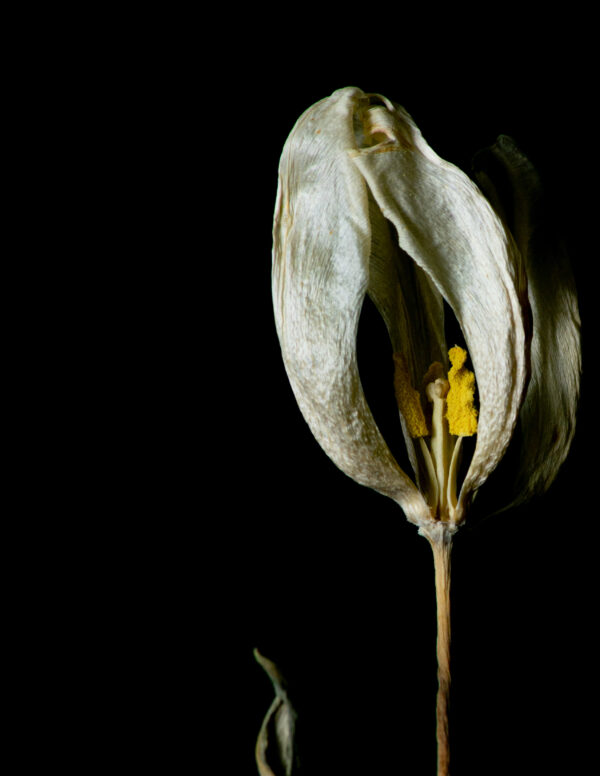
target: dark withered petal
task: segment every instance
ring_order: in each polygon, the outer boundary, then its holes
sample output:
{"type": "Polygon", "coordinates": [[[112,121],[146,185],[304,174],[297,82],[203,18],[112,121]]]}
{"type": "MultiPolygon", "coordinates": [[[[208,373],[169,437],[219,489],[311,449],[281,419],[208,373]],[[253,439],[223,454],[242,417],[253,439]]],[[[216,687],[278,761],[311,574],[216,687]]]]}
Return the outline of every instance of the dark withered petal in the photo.
{"type": "Polygon", "coordinates": [[[515,482],[511,494],[505,488],[505,507],[513,506],[547,490],[567,455],[574,435],[581,369],[580,324],[576,288],[565,241],[558,228],[560,221],[549,204],[540,176],[531,162],[510,137],[504,135],[499,137],[494,145],[478,153],[473,161],[474,173],[480,186],[513,235],[523,259],[526,276],[524,291],[527,295],[531,316],[530,380],[520,414],[519,448],[516,452],[515,482]]]}
{"type": "Polygon", "coordinates": [[[296,728],[297,714],[288,697],[287,684],[278,667],[255,648],[254,656],[272,681],[276,696],[269,709],[262,724],[256,744],[256,760],[260,776],[300,776],[300,767],[296,739],[296,728]]]}

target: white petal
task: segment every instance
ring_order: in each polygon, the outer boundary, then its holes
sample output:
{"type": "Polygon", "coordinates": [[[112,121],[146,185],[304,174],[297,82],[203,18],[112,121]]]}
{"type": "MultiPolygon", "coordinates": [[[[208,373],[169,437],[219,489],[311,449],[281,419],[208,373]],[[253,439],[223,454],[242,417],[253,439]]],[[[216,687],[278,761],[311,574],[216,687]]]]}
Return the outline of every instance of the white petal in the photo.
{"type": "Polygon", "coordinates": [[[432,284],[428,275],[406,254],[399,247],[396,233],[391,223],[386,220],[376,204],[370,208],[370,219],[372,235],[369,268],[369,293],[387,326],[394,352],[401,352],[406,359],[413,386],[419,389],[424,374],[434,360],[445,364],[447,358],[444,331],[444,313],[442,297],[432,284]]]}
{"type": "Polygon", "coordinates": [[[314,435],[325,451],[343,471],[357,481],[397,500],[411,521],[422,524],[430,519],[429,511],[422,496],[408,476],[400,469],[379,432],[365,399],[358,374],[356,355],[356,334],[362,303],[369,284],[370,229],[367,190],[362,177],[350,159],[347,151],[355,148],[354,121],[356,109],[365,99],[360,89],[342,89],[310,108],[298,121],[284,147],[280,164],[278,193],[274,225],[273,294],[275,317],[285,365],[297,401],[314,435]]]}
{"type": "Polygon", "coordinates": [[[471,492],[482,484],[502,457],[512,435],[522,399],[526,376],[526,343],[522,306],[519,298],[520,258],[511,238],[481,192],[462,171],[438,157],[427,144],[407,112],[383,98],[388,110],[387,140],[378,145],[351,152],[350,156],[363,175],[384,215],[396,228],[400,245],[429,276],[453,310],[462,328],[476,374],[480,409],[476,448],[459,497],[457,520],[462,518],[466,501],[471,492]]]}
{"type": "MultiPolygon", "coordinates": [[[[418,390],[423,388],[422,383],[423,377],[430,365],[436,361],[444,364],[447,359],[444,332],[444,311],[442,297],[432,284],[428,276],[399,247],[395,230],[391,223],[386,220],[373,199],[369,195],[371,234],[371,253],[369,263],[369,282],[368,293],[386,324],[394,353],[402,353],[408,368],[412,386],[418,390]]],[[[420,483],[421,469],[414,442],[409,433],[405,421],[400,413],[401,425],[409,458],[417,483],[420,483]]],[[[424,390],[422,390],[422,401],[427,402],[424,390]]]]}

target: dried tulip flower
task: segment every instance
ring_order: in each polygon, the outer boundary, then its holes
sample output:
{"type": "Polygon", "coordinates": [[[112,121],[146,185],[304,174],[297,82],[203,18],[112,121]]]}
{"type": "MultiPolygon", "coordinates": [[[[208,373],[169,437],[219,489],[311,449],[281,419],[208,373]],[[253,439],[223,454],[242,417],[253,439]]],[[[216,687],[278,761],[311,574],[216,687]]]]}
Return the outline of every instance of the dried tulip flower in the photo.
{"type": "Polygon", "coordinates": [[[448,775],[449,757],[447,708],[450,684],[450,558],[453,536],[466,518],[471,500],[504,456],[518,423],[523,441],[514,481],[498,511],[547,490],[567,454],[573,437],[581,366],[578,305],[572,276],[565,251],[539,228],[540,184],[535,169],[509,138],[502,137],[480,157],[479,185],[431,149],[405,110],[385,97],[352,87],[341,89],[309,108],[298,120],[282,150],[274,224],[272,282],[275,319],[285,367],[298,404],[317,441],[337,466],[354,480],[394,500],[433,548],[437,606],[438,695],[437,700],[438,776],[448,775]],[[412,473],[403,472],[383,439],[365,399],[358,370],[356,342],[361,308],[368,294],[385,322],[394,354],[394,389],[412,473]],[[448,349],[445,337],[445,309],[452,310],[465,341],[448,349]],[[475,438],[461,476],[458,464],[466,437],[475,438]]]}

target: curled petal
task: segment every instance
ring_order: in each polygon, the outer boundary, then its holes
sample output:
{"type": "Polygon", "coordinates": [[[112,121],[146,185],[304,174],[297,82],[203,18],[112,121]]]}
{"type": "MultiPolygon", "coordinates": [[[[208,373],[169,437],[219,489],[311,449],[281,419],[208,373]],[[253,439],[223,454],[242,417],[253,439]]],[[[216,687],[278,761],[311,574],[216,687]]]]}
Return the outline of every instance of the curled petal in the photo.
{"type": "MultiPolygon", "coordinates": [[[[401,354],[407,368],[407,373],[411,386],[421,387],[423,378],[432,363],[446,361],[446,348],[444,331],[444,314],[443,299],[426,274],[400,249],[394,228],[385,218],[370,195],[371,253],[369,264],[369,284],[368,293],[386,324],[394,354],[401,354]]],[[[409,457],[416,479],[420,482],[419,459],[402,410],[399,406],[401,425],[409,457]]]]}
{"type": "Polygon", "coordinates": [[[575,429],[581,370],[580,321],[574,277],[564,243],[557,234],[554,220],[547,206],[539,176],[532,164],[509,137],[502,135],[492,147],[481,152],[475,158],[476,176],[481,187],[514,235],[525,263],[532,320],[531,377],[520,415],[522,442],[519,449],[514,492],[506,494],[505,507],[523,502],[545,491],[553,481],[569,450],[575,429]]]}
{"type": "Polygon", "coordinates": [[[432,519],[424,499],[410,478],[401,470],[382,437],[367,404],[359,378],[356,353],[356,337],[361,307],[369,285],[371,230],[367,186],[348,152],[357,149],[355,133],[359,107],[369,101],[360,90],[348,87],[311,107],[298,121],[286,142],[281,158],[273,237],[274,241],[272,281],[275,318],[285,366],[298,404],[316,439],[335,463],[353,479],[396,500],[409,519],[419,525],[432,519]]]}
{"type": "Polygon", "coordinates": [[[444,329],[444,310],[442,297],[432,283],[428,275],[399,247],[396,232],[374,201],[370,208],[371,238],[371,252],[369,264],[369,283],[368,292],[386,324],[394,353],[402,353],[407,362],[412,385],[419,386],[426,371],[433,362],[445,363],[447,359],[444,329]]]}
{"type": "Polygon", "coordinates": [[[477,442],[472,461],[463,483],[456,514],[457,523],[463,518],[465,503],[472,491],[481,485],[500,460],[510,440],[522,401],[527,374],[527,345],[520,291],[522,274],[521,259],[512,239],[484,196],[462,171],[438,157],[427,144],[409,115],[401,107],[383,99],[386,112],[380,111],[376,137],[380,142],[350,152],[349,156],[363,176],[383,214],[396,228],[400,246],[430,277],[434,285],[451,307],[463,330],[476,375],[480,409],[477,442]]]}

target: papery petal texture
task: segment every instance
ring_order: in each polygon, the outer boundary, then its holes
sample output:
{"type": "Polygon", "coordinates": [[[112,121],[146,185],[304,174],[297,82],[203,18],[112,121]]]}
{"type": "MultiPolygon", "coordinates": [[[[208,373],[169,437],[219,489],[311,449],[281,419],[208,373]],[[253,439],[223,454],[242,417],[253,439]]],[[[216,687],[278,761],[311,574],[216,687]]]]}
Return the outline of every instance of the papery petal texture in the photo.
{"type": "Polygon", "coordinates": [[[312,106],[296,123],[282,154],[274,229],[273,288],[275,315],[284,361],[297,401],[317,440],[340,468],[356,480],[395,499],[414,523],[432,519],[421,493],[395,461],[374,422],[361,388],[356,359],[356,335],[362,302],[367,291],[384,318],[394,349],[402,349],[417,387],[430,358],[444,363],[443,300],[448,303],[460,325],[472,360],[478,387],[479,426],[474,454],[461,489],[455,519],[460,523],[468,499],[498,464],[510,440],[523,401],[528,373],[528,338],[525,323],[525,277],[522,259],[510,233],[481,191],[462,171],[435,155],[404,108],[379,95],[368,95],[351,86],[312,106]]]}
{"type": "Polygon", "coordinates": [[[400,469],[377,427],[364,396],[357,367],[356,338],[361,308],[369,283],[369,261],[371,244],[368,193],[362,176],[347,153],[356,148],[354,129],[356,110],[365,97],[360,90],[351,88],[340,91],[313,106],[299,118],[286,143],[281,158],[273,237],[273,297],[275,317],[284,363],[298,404],[315,437],[334,462],[353,479],[396,500],[410,520],[419,524],[430,519],[429,509],[412,480],[400,469]]]}
{"type": "Polygon", "coordinates": [[[366,181],[383,214],[396,228],[400,245],[427,274],[452,309],[462,329],[474,367],[479,395],[479,427],[475,451],[461,491],[457,512],[457,523],[461,520],[469,494],[481,485],[500,460],[510,440],[522,401],[527,374],[527,347],[522,300],[519,291],[522,276],[521,259],[512,239],[482,193],[461,170],[438,157],[427,144],[409,115],[399,106],[386,101],[388,120],[387,139],[378,145],[364,148],[350,154],[366,181]]]}
{"type": "Polygon", "coordinates": [[[581,370],[580,320],[575,282],[565,244],[557,232],[554,217],[548,206],[539,175],[530,161],[508,136],[500,136],[494,146],[477,154],[475,161],[476,177],[483,190],[514,235],[524,262],[528,283],[527,292],[531,310],[531,377],[520,414],[521,440],[514,486],[502,507],[516,505],[544,492],[550,486],[569,451],[575,430],[581,370]]]}
{"type": "Polygon", "coordinates": [[[262,667],[272,681],[275,692],[275,697],[264,719],[257,739],[255,751],[256,761],[260,776],[297,776],[300,772],[300,766],[297,748],[296,733],[297,714],[288,696],[286,681],[279,670],[278,666],[255,649],[254,654],[257,661],[262,667]]]}

